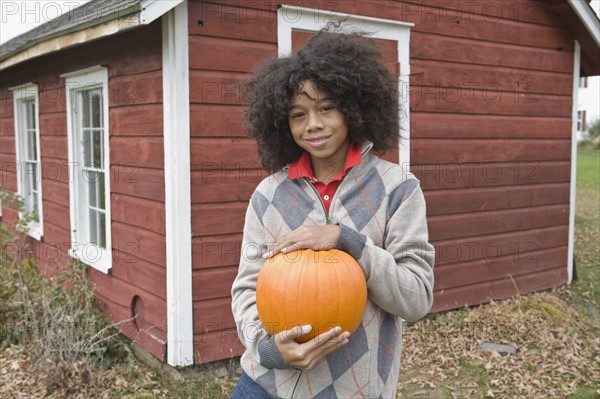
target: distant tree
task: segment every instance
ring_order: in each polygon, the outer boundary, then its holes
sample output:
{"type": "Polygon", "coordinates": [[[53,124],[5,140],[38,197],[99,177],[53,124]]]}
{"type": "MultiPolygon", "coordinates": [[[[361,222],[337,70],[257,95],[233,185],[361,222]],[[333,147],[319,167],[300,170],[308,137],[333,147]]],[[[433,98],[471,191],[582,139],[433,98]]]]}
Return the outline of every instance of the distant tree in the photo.
{"type": "Polygon", "coordinates": [[[600,119],[596,119],[595,121],[590,124],[589,129],[588,131],[591,139],[593,139],[597,137],[600,137],[600,119]]]}

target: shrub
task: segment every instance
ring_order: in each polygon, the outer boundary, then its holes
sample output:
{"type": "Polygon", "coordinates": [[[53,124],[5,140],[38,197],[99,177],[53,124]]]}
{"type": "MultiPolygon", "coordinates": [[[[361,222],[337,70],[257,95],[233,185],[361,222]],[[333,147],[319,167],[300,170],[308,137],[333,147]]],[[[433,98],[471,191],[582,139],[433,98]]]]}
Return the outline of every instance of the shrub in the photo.
{"type": "Polygon", "coordinates": [[[600,137],[600,119],[597,119],[591,123],[588,130],[589,135],[592,140],[595,138],[600,137]]]}
{"type": "MultiPolygon", "coordinates": [[[[9,257],[7,249],[12,245],[18,248],[23,248],[23,234],[10,232],[5,224],[0,224],[0,315],[0,350],[14,344],[27,345],[32,359],[36,359],[35,368],[47,375],[48,385],[54,389],[68,388],[70,377],[75,376],[87,383],[93,383],[94,367],[108,368],[115,359],[123,360],[131,353],[125,341],[119,337],[118,324],[109,324],[103,317],[95,301],[94,289],[86,276],[87,266],[79,262],[74,262],[61,269],[55,276],[47,279],[39,273],[34,259],[19,259],[20,254],[13,254],[13,258],[9,257]]],[[[23,210],[22,203],[18,197],[2,193],[1,198],[5,201],[14,201],[20,211],[19,230],[26,231],[28,216],[23,210]]]]}

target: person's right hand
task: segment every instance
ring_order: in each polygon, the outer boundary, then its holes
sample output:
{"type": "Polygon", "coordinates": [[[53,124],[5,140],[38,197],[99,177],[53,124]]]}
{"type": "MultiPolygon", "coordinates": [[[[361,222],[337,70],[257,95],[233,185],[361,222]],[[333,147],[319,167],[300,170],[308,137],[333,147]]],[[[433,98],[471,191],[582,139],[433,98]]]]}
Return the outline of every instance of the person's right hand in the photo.
{"type": "Polygon", "coordinates": [[[310,370],[326,357],[330,353],[335,351],[348,343],[350,333],[346,331],[340,334],[341,328],[337,327],[319,335],[307,342],[301,344],[296,342],[295,339],[310,332],[312,326],[298,326],[288,330],[282,331],[275,335],[275,342],[283,359],[291,366],[297,369],[304,370],[310,370]]]}

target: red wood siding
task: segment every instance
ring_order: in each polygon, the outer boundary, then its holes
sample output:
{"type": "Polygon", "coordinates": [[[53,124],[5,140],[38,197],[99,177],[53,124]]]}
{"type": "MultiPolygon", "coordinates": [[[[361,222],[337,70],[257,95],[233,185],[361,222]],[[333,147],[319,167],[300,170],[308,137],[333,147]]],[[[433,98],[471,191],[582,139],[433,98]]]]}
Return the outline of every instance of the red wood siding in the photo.
{"type": "MultiPolygon", "coordinates": [[[[149,26],[27,62],[2,72],[2,89],[0,103],[0,163],[2,167],[1,186],[8,191],[16,191],[14,131],[12,97],[6,88],[29,81],[36,81],[39,87],[40,135],[44,223],[44,236],[41,242],[31,239],[27,240],[41,269],[49,274],[71,260],[67,254],[70,246],[69,191],[65,86],[60,74],[96,65],[106,66],[109,74],[109,117],[111,173],[111,193],[113,264],[110,275],[105,275],[89,267],[90,280],[97,286],[97,297],[106,315],[113,321],[131,319],[133,298],[139,296],[145,309],[143,320],[138,320],[137,325],[143,327],[140,332],[131,321],[122,325],[121,332],[136,340],[159,358],[163,358],[166,338],[166,305],[164,191],[162,107],[162,44],[161,23],[157,21],[149,26]]],[[[13,223],[16,217],[15,209],[4,207],[2,222],[13,223]]]]}
{"type": "MultiPolygon", "coordinates": [[[[265,175],[260,166],[255,143],[246,137],[243,127],[244,81],[254,66],[262,60],[277,55],[276,34],[276,15],[273,10],[268,16],[254,21],[243,20],[233,15],[223,16],[219,5],[189,1],[191,129],[191,157],[193,280],[195,359],[199,363],[240,355],[243,349],[238,339],[231,311],[231,285],[236,275],[240,252],[241,234],[248,199],[256,186],[265,175]]],[[[232,12],[253,13],[253,9],[237,7],[232,12]]]]}
{"type": "MultiPolygon", "coordinates": [[[[476,304],[503,297],[558,286],[566,281],[570,170],[573,39],[559,19],[541,1],[509,2],[393,1],[376,2],[298,1],[294,5],[415,23],[411,31],[411,169],[421,181],[427,201],[430,237],[437,250],[434,312],[476,304]]],[[[244,213],[249,196],[262,176],[256,157],[254,143],[246,139],[242,125],[245,94],[243,84],[253,66],[263,58],[276,55],[276,3],[227,0],[208,2],[191,0],[189,13],[192,159],[193,281],[196,361],[203,362],[238,355],[242,351],[230,311],[230,288],[237,271],[244,213]]]]}
{"type": "Polygon", "coordinates": [[[436,248],[436,275],[434,312],[553,287],[566,282],[570,175],[573,38],[542,2],[519,2],[493,3],[503,17],[492,15],[491,3],[473,3],[475,14],[464,14],[459,23],[451,23],[449,15],[456,15],[450,2],[421,2],[413,21],[416,25],[411,36],[411,64],[414,74],[411,80],[411,168],[421,181],[427,201],[430,236],[436,248]],[[432,12],[438,19],[428,17],[427,11],[432,12]]]}

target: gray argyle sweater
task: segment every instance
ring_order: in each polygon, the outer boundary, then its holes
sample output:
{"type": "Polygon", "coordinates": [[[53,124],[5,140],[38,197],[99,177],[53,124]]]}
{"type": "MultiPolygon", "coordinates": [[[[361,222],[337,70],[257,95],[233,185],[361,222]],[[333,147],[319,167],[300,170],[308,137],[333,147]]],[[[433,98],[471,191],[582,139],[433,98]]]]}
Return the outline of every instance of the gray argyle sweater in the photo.
{"type": "Polygon", "coordinates": [[[428,241],[425,200],[418,181],[414,175],[406,172],[398,165],[387,162],[370,153],[371,143],[362,143],[362,162],[348,171],[332,200],[327,215],[317,191],[307,178],[289,179],[285,168],[263,180],[252,195],[246,216],[239,271],[232,288],[232,308],[240,339],[247,349],[240,360],[244,371],[274,398],[395,398],[400,367],[402,320],[412,321],[422,317],[432,308],[434,248],[428,241]],[[368,289],[368,300],[361,324],[351,336],[347,345],[327,356],[325,360],[309,371],[292,369],[282,358],[271,336],[262,328],[258,319],[255,290],[258,273],[264,261],[261,256],[285,234],[303,225],[322,225],[328,223],[341,225],[341,232],[335,247],[351,254],[359,263],[364,272],[368,289]]]}

